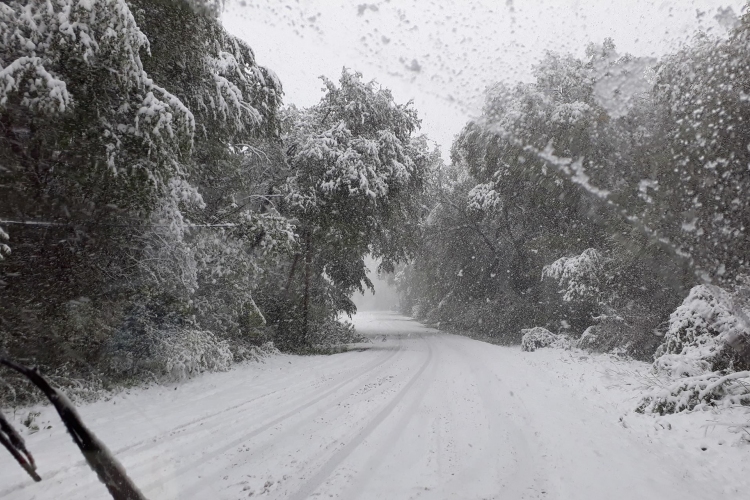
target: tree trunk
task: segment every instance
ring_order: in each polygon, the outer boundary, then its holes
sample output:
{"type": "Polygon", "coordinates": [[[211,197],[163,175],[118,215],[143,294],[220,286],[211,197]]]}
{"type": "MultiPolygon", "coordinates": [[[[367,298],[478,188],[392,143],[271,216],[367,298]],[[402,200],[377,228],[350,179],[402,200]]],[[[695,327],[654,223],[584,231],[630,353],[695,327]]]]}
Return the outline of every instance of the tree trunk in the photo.
{"type": "Polygon", "coordinates": [[[304,286],[303,309],[303,321],[301,337],[301,342],[304,346],[308,343],[309,335],[309,305],[310,283],[310,279],[312,255],[312,238],[309,229],[305,234],[305,265],[304,286]]]}
{"type": "Polygon", "coordinates": [[[283,293],[281,302],[283,305],[284,310],[281,311],[278,320],[277,334],[276,336],[282,349],[288,346],[290,339],[288,338],[289,332],[289,323],[291,320],[289,313],[291,309],[289,302],[289,293],[295,272],[300,256],[300,254],[295,254],[289,273],[283,293]]]}

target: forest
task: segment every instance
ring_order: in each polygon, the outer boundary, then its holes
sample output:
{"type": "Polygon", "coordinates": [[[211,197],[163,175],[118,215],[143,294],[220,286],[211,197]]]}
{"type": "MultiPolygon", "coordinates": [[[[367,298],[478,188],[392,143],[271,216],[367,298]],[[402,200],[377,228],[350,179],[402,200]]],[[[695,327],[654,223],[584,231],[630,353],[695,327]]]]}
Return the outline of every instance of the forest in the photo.
{"type": "MultiPolygon", "coordinates": [[[[531,349],[557,343],[651,361],[658,372],[692,380],[685,387],[697,397],[643,401],[642,410],[674,412],[735,393],[726,375],[750,370],[748,311],[750,307],[750,59],[750,16],[744,15],[726,38],[697,34],[687,46],[658,60],[619,53],[612,39],[588,45],[584,57],[550,52],[535,66],[533,82],[487,88],[483,111],[456,135],[447,164],[421,132],[418,111],[411,102],[398,103],[389,90],[346,67],[336,80],[323,78],[320,103],[305,109],[284,101],[283,86],[272,70],[258,65],[251,47],[228,33],[213,14],[182,0],[13,0],[0,7],[0,353],[21,363],[37,366],[57,384],[84,398],[100,390],[161,380],[179,380],[281,350],[301,354],[325,352],[328,347],[358,340],[358,335],[342,316],[355,314],[352,294],[372,287],[364,259],[373,257],[400,293],[402,312],[439,329],[531,349]]],[[[16,406],[33,400],[23,381],[4,376],[0,399],[16,406]]]]}

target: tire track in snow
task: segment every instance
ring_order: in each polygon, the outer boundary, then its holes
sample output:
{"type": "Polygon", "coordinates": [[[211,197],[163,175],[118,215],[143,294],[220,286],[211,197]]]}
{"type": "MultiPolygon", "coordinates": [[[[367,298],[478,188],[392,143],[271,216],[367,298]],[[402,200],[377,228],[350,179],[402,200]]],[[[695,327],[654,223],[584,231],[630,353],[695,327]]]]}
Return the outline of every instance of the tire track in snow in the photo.
{"type": "Polygon", "coordinates": [[[332,475],[342,462],[355,451],[369,435],[392,413],[395,408],[413,387],[430,364],[433,358],[433,349],[431,343],[423,338],[428,348],[428,355],[425,361],[417,372],[385,407],[343,447],[333,454],[331,458],[319,468],[317,472],[294,493],[288,496],[288,500],[305,500],[332,475]]]}
{"type": "MultiPolygon", "coordinates": [[[[305,419],[275,429],[276,433],[272,435],[272,439],[254,446],[249,457],[239,461],[232,466],[238,466],[241,461],[241,467],[252,467],[251,462],[260,455],[261,457],[265,452],[276,449],[280,443],[284,443],[284,438],[291,435],[296,438],[300,436],[303,430],[320,416],[340,406],[344,402],[352,398],[366,396],[361,391],[371,385],[382,386],[369,381],[363,385],[352,386],[353,393],[349,391],[326,403],[324,407],[317,407],[312,414],[307,415],[305,419]]],[[[226,478],[226,471],[214,471],[206,475],[200,476],[201,480],[189,486],[190,493],[187,498],[196,498],[201,499],[206,496],[200,493],[207,488],[219,483],[219,479],[226,478]]],[[[313,462],[327,453],[323,452],[308,458],[305,463],[313,462]]],[[[403,346],[399,343],[398,352],[402,351],[403,346]]],[[[382,363],[376,368],[381,368],[386,363],[382,363]]]]}
{"type": "MultiPolygon", "coordinates": [[[[392,350],[385,358],[369,365],[361,370],[357,374],[338,383],[326,391],[264,424],[223,445],[176,469],[173,473],[175,477],[181,477],[209,461],[218,457],[248,440],[253,438],[322,401],[342,388],[381,366],[394,357],[402,349],[400,344],[396,349],[392,350]]],[[[145,491],[161,486],[164,480],[157,480],[149,483],[141,489],[145,491]]]]}
{"type": "Polygon", "coordinates": [[[383,440],[379,441],[377,444],[375,453],[369,458],[354,479],[346,488],[343,494],[338,496],[346,499],[351,498],[355,498],[358,493],[363,491],[372,478],[372,474],[368,471],[375,471],[381,466],[383,462],[392,452],[394,447],[406,430],[408,424],[414,416],[434,380],[434,374],[437,368],[437,363],[432,363],[429,376],[418,386],[419,391],[417,395],[408,405],[383,440]]]}
{"type": "MultiPolygon", "coordinates": [[[[522,430],[509,418],[502,413],[509,408],[503,406],[498,396],[503,391],[508,391],[511,397],[515,398],[512,392],[495,375],[485,362],[478,362],[477,358],[465,350],[465,338],[458,338],[454,337],[450,340],[453,345],[453,350],[466,360],[466,365],[470,367],[476,386],[487,416],[494,416],[495,420],[489,422],[490,442],[502,442],[499,424],[503,424],[502,428],[506,436],[509,449],[505,451],[513,456],[515,469],[511,475],[507,473],[498,477],[498,492],[502,491],[503,498],[527,498],[528,494],[541,495],[543,491],[548,492],[549,488],[545,487],[546,481],[544,467],[536,460],[522,430]],[[503,476],[511,482],[509,484],[502,483],[503,476]],[[490,382],[497,379],[499,387],[490,382]]],[[[464,482],[473,480],[472,474],[478,473],[478,469],[471,469],[468,473],[457,477],[454,482],[464,482]]],[[[494,453],[490,449],[490,456],[494,453]]],[[[499,464],[495,463],[496,469],[499,464]]]]}
{"type": "MultiPolygon", "coordinates": [[[[180,431],[189,427],[199,427],[197,425],[248,405],[271,396],[278,395],[291,391],[304,384],[292,385],[283,385],[286,381],[298,377],[297,372],[289,377],[285,377],[278,385],[282,385],[281,389],[271,391],[234,405],[222,409],[167,430],[162,435],[125,446],[117,450],[116,453],[123,453],[129,451],[138,449],[140,452],[139,446],[144,445],[148,445],[142,448],[149,449],[160,442],[172,437],[180,431]]],[[[365,367],[363,372],[361,368],[355,375],[348,376],[347,380],[339,383],[339,385],[353,380],[360,377],[365,373],[380,366],[392,358],[398,351],[400,347],[389,352],[383,359],[379,358],[365,367]]],[[[308,403],[303,403],[303,407],[308,403]]]]}
{"type": "MultiPolygon", "coordinates": [[[[175,434],[184,429],[201,430],[200,426],[204,423],[222,415],[246,406],[252,403],[276,394],[287,392],[297,386],[289,386],[278,390],[274,390],[248,400],[197,418],[170,429],[161,434],[114,449],[113,453],[122,460],[122,455],[128,455],[134,452],[138,453],[145,452],[162,444],[175,436],[175,434]]],[[[261,433],[286,419],[324,399],[341,388],[384,364],[394,357],[401,349],[401,344],[384,356],[375,360],[324,392],[265,424],[244,435],[250,438],[261,433]]],[[[88,470],[88,466],[85,460],[78,460],[72,464],[49,471],[45,471],[44,479],[48,481],[72,471],[80,469],[86,473],[92,472],[88,470]]],[[[0,491],[0,498],[4,498],[13,493],[17,493],[34,487],[37,483],[21,483],[0,491]]],[[[157,484],[153,482],[141,489],[153,488],[157,484]]],[[[190,467],[196,466],[204,461],[204,456],[190,467]]],[[[139,468],[130,466],[128,470],[139,468]]],[[[99,482],[93,483],[100,487],[99,482]]]]}

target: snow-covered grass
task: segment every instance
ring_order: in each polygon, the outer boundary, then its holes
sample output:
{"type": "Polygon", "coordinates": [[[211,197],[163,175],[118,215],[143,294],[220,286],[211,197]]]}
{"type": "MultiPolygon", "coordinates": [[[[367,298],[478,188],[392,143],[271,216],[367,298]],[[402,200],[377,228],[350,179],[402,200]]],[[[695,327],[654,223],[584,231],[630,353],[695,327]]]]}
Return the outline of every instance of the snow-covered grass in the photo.
{"type": "Polygon", "coordinates": [[[590,402],[609,414],[634,438],[646,445],[659,447],[685,464],[687,473],[716,483],[718,499],[724,492],[736,494],[746,490],[750,484],[750,408],[742,406],[702,407],[698,410],[672,414],[643,414],[635,412],[641,400],[656,390],[667,389],[674,381],[661,375],[654,375],[651,363],[635,361],[608,354],[592,354],[581,350],[544,349],[533,352],[520,354],[526,362],[552,375],[579,398],[590,402]]]}

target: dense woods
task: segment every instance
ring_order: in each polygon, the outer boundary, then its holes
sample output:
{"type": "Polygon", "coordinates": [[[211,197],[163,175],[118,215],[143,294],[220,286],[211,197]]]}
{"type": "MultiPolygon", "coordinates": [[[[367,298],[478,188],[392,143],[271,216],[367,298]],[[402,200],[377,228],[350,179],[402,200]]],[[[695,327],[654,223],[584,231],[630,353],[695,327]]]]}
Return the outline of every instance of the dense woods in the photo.
{"type": "Polygon", "coordinates": [[[81,378],[108,382],[154,377],[182,378],[204,370],[226,369],[232,362],[261,356],[275,344],[293,350],[326,343],[328,334],[343,342],[354,333],[335,319],[339,312],[352,313],[351,292],[370,285],[362,259],[373,252],[387,269],[409,257],[417,242],[404,245],[420,215],[419,196],[423,174],[436,159],[416,133],[419,121],[413,107],[396,104],[388,91],[345,69],[339,82],[325,80],[326,92],[319,105],[308,109],[282,108],[283,87],[272,71],[257,65],[251,48],[225,31],[214,16],[186,1],[109,0],[92,2],[34,0],[0,4],[0,122],[2,248],[0,318],[0,351],[17,360],[38,365],[57,382],[68,386],[81,378]]]}
{"type": "MultiPolygon", "coordinates": [[[[582,348],[626,354],[644,360],[656,360],[654,371],[675,376],[700,376],[714,372],[712,381],[731,371],[750,369],[745,343],[750,326],[747,320],[750,206],[746,194],[750,185],[748,142],[750,67],[746,54],[750,33],[750,18],[746,15],[726,40],[700,34],[685,48],[658,61],[618,53],[612,41],[587,46],[585,59],[550,52],[535,68],[533,83],[489,88],[481,117],[468,123],[453,142],[450,164],[429,185],[430,212],[424,223],[424,237],[417,258],[395,276],[404,312],[449,330],[473,332],[502,343],[518,343],[526,333],[531,346],[562,341],[582,348]]],[[[682,409],[715,396],[703,394],[682,409]]]]}
{"type": "MultiPolygon", "coordinates": [[[[419,133],[419,117],[411,103],[398,104],[388,90],[345,68],[338,81],[323,79],[324,94],[319,104],[305,109],[283,104],[282,84],[272,71],[257,64],[251,47],[225,31],[210,11],[181,0],[31,0],[0,3],[0,352],[23,363],[38,365],[59,384],[106,384],[188,376],[264,355],[276,347],[301,353],[357,338],[340,316],[356,312],[350,296],[371,286],[364,259],[372,255],[399,288],[403,312],[443,328],[482,335],[502,343],[519,344],[525,331],[536,327],[583,348],[657,360],[654,368],[681,377],[750,369],[743,343],[747,333],[750,200],[748,128],[750,119],[750,17],[744,16],[726,39],[699,35],[680,51],[657,60],[619,53],[611,40],[589,45],[584,58],[550,52],[535,66],[534,82],[488,88],[482,115],[466,124],[453,142],[448,166],[419,133]]],[[[3,397],[24,399],[5,386],[3,397]]]]}

